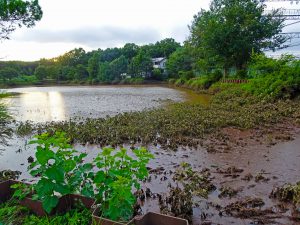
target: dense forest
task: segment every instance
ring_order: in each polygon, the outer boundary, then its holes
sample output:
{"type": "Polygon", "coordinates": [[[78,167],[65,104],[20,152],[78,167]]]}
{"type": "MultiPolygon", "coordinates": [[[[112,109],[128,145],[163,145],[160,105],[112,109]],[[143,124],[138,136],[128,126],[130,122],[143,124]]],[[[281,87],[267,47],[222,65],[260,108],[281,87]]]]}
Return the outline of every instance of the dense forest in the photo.
{"type": "Polygon", "coordinates": [[[100,49],[88,52],[81,48],[77,48],[55,58],[49,59],[42,59],[36,62],[4,61],[0,62],[0,79],[5,83],[9,85],[20,84],[32,84],[44,82],[64,82],[98,84],[99,83],[118,83],[122,80],[127,80],[132,82],[147,79],[162,80],[167,78],[166,71],[162,68],[153,68],[153,58],[168,58],[172,53],[181,48],[181,45],[171,38],[167,38],[154,44],[139,46],[132,43],[125,44],[123,48],[108,48],[104,50],[100,49]]]}

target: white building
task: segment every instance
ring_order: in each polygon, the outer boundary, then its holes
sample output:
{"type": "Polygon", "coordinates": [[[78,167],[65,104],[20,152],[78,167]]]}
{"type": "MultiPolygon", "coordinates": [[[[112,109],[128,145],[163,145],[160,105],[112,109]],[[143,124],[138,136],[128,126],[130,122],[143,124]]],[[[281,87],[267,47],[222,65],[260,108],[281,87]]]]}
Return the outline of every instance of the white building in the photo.
{"type": "Polygon", "coordinates": [[[152,58],[153,66],[155,68],[165,70],[165,66],[167,59],[163,57],[159,57],[161,58],[152,58]]]}

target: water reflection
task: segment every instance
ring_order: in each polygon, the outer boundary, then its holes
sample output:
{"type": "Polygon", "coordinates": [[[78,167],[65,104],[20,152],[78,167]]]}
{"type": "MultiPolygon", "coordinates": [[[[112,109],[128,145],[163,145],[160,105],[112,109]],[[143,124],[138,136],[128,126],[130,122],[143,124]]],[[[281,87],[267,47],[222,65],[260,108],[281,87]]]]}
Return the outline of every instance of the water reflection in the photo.
{"type": "Polygon", "coordinates": [[[35,122],[56,121],[65,120],[66,116],[65,115],[64,101],[62,96],[60,92],[27,92],[19,96],[20,99],[19,112],[22,116],[22,120],[31,120],[35,122]]]}
{"type": "Polygon", "coordinates": [[[96,118],[110,116],[125,112],[140,111],[147,109],[156,108],[161,106],[167,102],[182,102],[189,98],[185,92],[172,89],[166,87],[144,86],[135,87],[127,86],[123,86],[117,87],[113,86],[85,87],[61,87],[35,87],[8,89],[5,91],[19,93],[16,97],[9,98],[9,111],[14,116],[17,121],[23,121],[30,120],[34,122],[42,122],[67,120],[75,117],[84,118],[96,118]]]}

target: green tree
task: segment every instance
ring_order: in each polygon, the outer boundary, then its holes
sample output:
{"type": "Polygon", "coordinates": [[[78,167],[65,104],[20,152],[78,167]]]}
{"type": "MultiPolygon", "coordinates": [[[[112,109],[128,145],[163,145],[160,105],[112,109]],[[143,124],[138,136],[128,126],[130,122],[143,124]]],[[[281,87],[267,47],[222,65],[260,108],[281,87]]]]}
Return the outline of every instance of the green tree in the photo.
{"type": "Polygon", "coordinates": [[[143,51],[139,51],[138,55],[133,58],[131,63],[129,67],[129,73],[133,75],[134,76],[140,76],[141,73],[150,73],[151,70],[152,72],[153,67],[153,63],[151,59],[150,55],[143,51]]]}
{"type": "Polygon", "coordinates": [[[98,74],[99,68],[100,56],[98,52],[95,52],[92,56],[88,61],[88,64],[87,69],[89,74],[89,78],[92,79],[96,78],[98,74]]]}
{"type": "Polygon", "coordinates": [[[125,56],[122,55],[122,56],[117,59],[113,60],[109,65],[110,65],[110,70],[111,80],[120,80],[120,75],[127,72],[128,62],[128,61],[125,56]]]}
{"type": "Polygon", "coordinates": [[[38,80],[42,81],[43,80],[46,78],[48,74],[47,67],[43,65],[39,65],[35,70],[34,74],[38,80]]]}
{"type": "Polygon", "coordinates": [[[177,42],[172,38],[167,38],[163,40],[162,40],[156,44],[159,49],[161,58],[162,57],[168,57],[180,47],[180,44],[177,42]]]}
{"type": "Polygon", "coordinates": [[[87,70],[85,66],[81,64],[77,64],[79,65],[76,65],[75,70],[76,71],[74,77],[77,80],[83,80],[87,79],[89,75],[87,70]]]}
{"type": "Polygon", "coordinates": [[[178,49],[173,53],[172,53],[166,63],[166,69],[169,76],[169,77],[178,78],[179,76],[179,72],[182,71],[184,72],[189,71],[192,69],[192,59],[187,48],[183,47],[178,49]]]}
{"type": "Polygon", "coordinates": [[[11,80],[11,79],[19,76],[19,72],[14,68],[8,67],[6,67],[0,70],[0,78],[3,80],[11,80]]]}
{"type": "Polygon", "coordinates": [[[43,13],[39,5],[38,0],[29,1],[15,0],[0,0],[0,40],[9,39],[9,35],[18,27],[24,26],[29,28],[34,26],[37,21],[41,20],[43,13]]]}
{"type": "Polygon", "coordinates": [[[126,43],[122,49],[122,53],[127,59],[131,59],[135,56],[137,55],[139,48],[140,47],[133,43],[127,43],[127,45],[126,43]]]}
{"type": "Polygon", "coordinates": [[[110,80],[110,66],[108,62],[102,62],[101,64],[100,62],[99,68],[99,72],[98,76],[100,81],[103,82],[109,82],[110,80]]]}
{"type": "Polygon", "coordinates": [[[188,43],[193,51],[194,57],[197,65],[197,61],[206,60],[210,65],[212,61],[216,65],[221,65],[226,69],[232,66],[242,70],[250,59],[252,52],[260,52],[265,49],[275,49],[284,43],[285,39],[279,35],[283,27],[284,18],[278,17],[274,17],[279,11],[274,11],[268,15],[263,14],[265,6],[259,0],[213,0],[208,11],[202,10],[194,17],[194,21],[190,27],[191,34],[188,40],[188,43]]]}

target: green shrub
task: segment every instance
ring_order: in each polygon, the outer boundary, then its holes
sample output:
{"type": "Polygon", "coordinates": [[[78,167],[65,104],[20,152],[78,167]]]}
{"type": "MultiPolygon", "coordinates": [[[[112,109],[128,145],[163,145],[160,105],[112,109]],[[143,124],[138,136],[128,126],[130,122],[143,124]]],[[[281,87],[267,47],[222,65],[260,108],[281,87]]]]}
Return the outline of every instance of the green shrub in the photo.
{"type": "Polygon", "coordinates": [[[90,197],[94,195],[94,193],[91,179],[92,177],[91,169],[94,167],[89,163],[83,163],[83,160],[88,154],[78,152],[70,145],[69,145],[64,133],[57,132],[52,136],[46,133],[36,136],[34,140],[33,140],[28,143],[37,145],[35,154],[36,160],[29,167],[30,174],[34,177],[38,176],[39,178],[38,182],[32,186],[35,192],[33,198],[40,200],[46,212],[50,213],[51,211],[58,203],[59,196],[70,194],[80,193],[86,196],[90,197]]]}
{"type": "Polygon", "coordinates": [[[99,170],[95,176],[94,182],[98,192],[96,195],[97,199],[100,203],[103,217],[118,221],[127,221],[132,218],[134,212],[133,207],[136,202],[136,198],[132,193],[133,188],[139,190],[141,181],[148,177],[148,171],[146,167],[150,159],[154,156],[144,148],[133,150],[134,157],[131,157],[124,148],[118,151],[112,148],[104,148],[102,152],[95,158],[94,163],[99,170]]]}
{"type": "Polygon", "coordinates": [[[179,74],[179,78],[183,80],[188,80],[193,78],[194,76],[193,71],[180,71],[179,74]]]}

